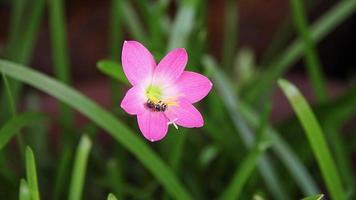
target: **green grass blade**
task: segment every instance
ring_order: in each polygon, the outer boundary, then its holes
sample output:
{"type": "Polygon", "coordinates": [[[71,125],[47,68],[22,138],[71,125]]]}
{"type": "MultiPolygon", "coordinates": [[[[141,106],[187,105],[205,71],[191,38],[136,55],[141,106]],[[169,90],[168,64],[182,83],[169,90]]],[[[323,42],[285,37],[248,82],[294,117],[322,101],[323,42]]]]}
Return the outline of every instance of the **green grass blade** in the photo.
{"type": "Polygon", "coordinates": [[[284,93],[287,97],[293,108],[306,133],[308,139],[314,154],[317,160],[327,187],[329,192],[332,199],[338,199],[342,200],[346,198],[338,172],[334,161],[325,139],[323,133],[317,120],[309,105],[297,88],[286,80],[279,80],[278,83],[280,87],[284,93]]]}
{"type": "MultiPolygon", "coordinates": [[[[281,160],[304,193],[305,195],[309,195],[314,194],[319,192],[318,188],[315,182],[302,163],[299,159],[289,147],[287,143],[283,140],[275,130],[269,127],[267,129],[269,136],[273,142],[272,150],[274,151],[281,160]]],[[[222,81],[227,79],[214,65],[210,65],[212,70],[213,80],[222,80],[214,83],[222,83],[221,89],[227,91],[226,96],[224,99],[228,99],[232,107],[228,106],[233,109],[236,105],[232,105],[239,100],[237,96],[232,93],[227,89],[222,89],[226,87],[224,86],[229,86],[229,83],[226,81],[222,81]]],[[[241,112],[241,114],[248,122],[252,127],[257,128],[258,126],[258,114],[253,111],[248,105],[241,101],[238,108],[238,112],[241,112]]]]}
{"type": "Polygon", "coordinates": [[[58,161],[56,173],[54,181],[54,186],[53,199],[56,200],[64,198],[63,195],[63,189],[66,184],[67,178],[70,174],[69,170],[70,166],[70,163],[72,159],[73,155],[72,156],[73,148],[67,143],[63,146],[60,157],[58,161]]]}
{"type": "Polygon", "coordinates": [[[132,132],[130,129],[111,114],[83,95],[78,92],[43,74],[14,63],[0,59],[0,69],[5,74],[15,79],[30,85],[62,101],[86,116],[110,134],[130,152],[135,155],[138,160],[144,165],[165,188],[167,192],[169,192],[171,196],[180,199],[191,199],[191,198],[188,192],[178,180],[174,174],[160,158],[152,150],[137,133],[132,132]]]}
{"type": "Polygon", "coordinates": [[[20,63],[24,63],[24,64],[28,63],[30,58],[32,54],[33,46],[34,46],[38,30],[38,28],[41,22],[45,4],[45,0],[36,0],[31,4],[31,12],[30,17],[26,18],[28,19],[27,23],[21,31],[24,31],[20,38],[17,38],[18,42],[17,48],[16,48],[11,52],[10,59],[20,63]]]}
{"type": "Polygon", "coordinates": [[[325,82],[320,61],[318,57],[316,48],[311,38],[309,30],[307,23],[306,14],[304,10],[302,0],[290,0],[291,7],[293,19],[298,32],[299,36],[302,40],[305,54],[304,53],[304,57],[313,88],[317,99],[320,102],[325,101],[327,95],[325,86],[325,82]]]}
{"type": "Polygon", "coordinates": [[[320,200],[325,196],[322,194],[317,194],[319,195],[315,195],[307,197],[306,197],[300,200],[320,200]]]}
{"type": "Polygon", "coordinates": [[[233,67],[234,58],[236,53],[236,46],[238,35],[238,1],[230,0],[226,0],[225,3],[225,7],[224,14],[225,12],[224,26],[224,30],[222,58],[222,66],[226,69],[232,69],[233,67]]]}
{"type": "Polygon", "coordinates": [[[122,43],[123,31],[124,30],[121,31],[123,21],[122,20],[122,16],[120,0],[111,0],[111,4],[110,23],[110,33],[109,37],[110,37],[109,43],[110,51],[110,58],[114,60],[119,61],[120,55],[120,51],[122,43]]]}
{"type": "Polygon", "coordinates": [[[186,47],[187,45],[188,38],[193,28],[194,24],[194,19],[196,12],[197,4],[198,4],[197,0],[192,0],[194,1],[182,1],[180,2],[180,6],[175,17],[171,30],[167,49],[168,51],[178,47],[186,47]]]}
{"type": "Polygon", "coordinates": [[[68,200],[80,200],[82,195],[83,186],[85,181],[85,176],[87,165],[89,155],[92,144],[91,141],[88,136],[84,135],[80,140],[77,150],[74,162],[74,165],[72,173],[70,187],[68,200]]]}
{"type": "Polygon", "coordinates": [[[1,127],[0,132],[0,150],[5,147],[8,142],[17,134],[19,133],[22,128],[30,125],[37,121],[41,120],[45,118],[45,115],[38,113],[23,113],[14,117],[8,121],[1,127]]]}
{"type": "Polygon", "coordinates": [[[26,181],[27,180],[21,179],[20,183],[19,196],[19,200],[31,200],[31,195],[29,187],[26,181]]]}
{"type": "Polygon", "coordinates": [[[114,195],[111,193],[110,193],[107,198],[107,200],[116,200],[118,199],[114,196],[116,195],[114,195]]]}
{"type": "MultiPolygon", "coordinates": [[[[10,110],[12,117],[13,118],[17,116],[17,109],[15,105],[14,99],[11,91],[9,83],[6,76],[2,73],[2,77],[3,77],[4,84],[6,91],[7,100],[10,108],[10,110]]],[[[22,136],[20,132],[20,130],[17,131],[19,131],[18,134],[16,134],[17,141],[21,156],[24,151],[24,142],[22,136]]]]}
{"type": "MultiPolygon", "coordinates": [[[[51,36],[52,54],[54,69],[55,74],[56,78],[64,83],[69,84],[70,82],[70,71],[69,56],[67,44],[67,40],[65,23],[64,8],[64,0],[52,0],[48,2],[49,10],[49,23],[51,36]]],[[[73,120],[73,116],[71,110],[66,106],[60,103],[60,120],[62,127],[66,128],[70,127],[73,120]]],[[[66,135],[67,131],[64,132],[66,135]]]]}
{"type": "Polygon", "coordinates": [[[123,69],[119,63],[109,60],[100,60],[97,64],[97,69],[98,67],[99,71],[115,80],[117,80],[126,85],[129,85],[129,83],[123,71],[123,69]]]}
{"type": "Polygon", "coordinates": [[[19,36],[21,33],[20,29],[22,24],[21,25],[23,13],[25,7],[25,3],[27,3],[23,0],[13,0],[12,2],[11,13],[10,24],[8,38],[9,38],[8,41],[7,51],[9,51],[8,53],[12,51],[11,48],[15,48],[15,45],[19,45],[19,43],[16,43],[18,38],[20,38],[19,36]]]}
{"type": "MultiPolygon", "coordinates": [[[[215,85],[221,93],[222,99],[228,109],[229,114],[233,122],[235,127],[238,131],[243,142],[247,148],[251,148],[255,140],[255,136],[252,132],[245,120],[240,114],[238,107],[239,103],[236,98],[232,94],[233,90],[228,83],[227,79],[221,75],[220,70],[219,72],[214,61],[211,57],[204,57],[203,62],[208,69],[212,72],[215,85]]],[[[263,156],[260,161],[258,165],[259,170],[266,183],[266,185],[269,189],[276,199],[287,199],[286,195],[283,189],[281,189],[282,186],[274,169],[272,164],[267,156],[263,156]]]]}
{"type": "Polygon", "coordinates": [[[240,194],[244,186],[254,170],[257,164],[259,159],[266,150],[271,144],[269,140],[266,137],[266,127],[268,120],[268,118],[271,108],[270,104],[265,104],[267,105],[264,110],[263,114],[261,115],[259,131],[258,132],[257,141],[253,148],[252,148],[247,156],[241,163],[239,167],[235,172],[233,177],[230,183],[227,187],[222,193],[219,199],[229,200],[240,199],[240,194]]]}
{"type": "Polygon", "coordinates": [[[240,165],[236,170],[230,183],[227,187],[222,193],[219,199],[228,200],[230,200],[239,199],[240,195],[241,192],[248,179],[251,175],[257,164],[259,159],[262,155],[263,153],[266,149],[266,145],[264,144],[257,144],[256,147],[252,148],[246,157],[242,160],[240,165]]]}
{"type": "MultiPolygon", "coordinates": [[[[273,142],[272,150],[274,151],[281,160],[286,167],[289,172],[303,192],[304,195],[310,195],[320,192],[315,182],[303,164],[286,142],[280,137],[278,132],[270,126],[268,126],[267,129],[269,136],[273,142]]],[[[253,127],[258,127],[258,114],[249,106],[243,102],[241,102],[240,107],[240,112],[253,127]]]]}
{"type": "Polygon", "coordinates": [[[130,33],[135,39],[140,41],[143,43],[145,43],[146,39],[146,31],[144,30],[140,20],[136,13],[131,4],[131,1],[125,0],[120,0],[120,4],[119,6],[123,15],[124,21],[130,33]]]}
{"type": "MultiPolygon", "coordinates": [[[[301,57],[303,48],[302,47],[302,40],[296,40],[282,53],[280,55],[274,62],[267,66],[267,70],[262,74],[264,74],[261,79],[255,82],[247,92],[246,98],[249,100],[255,100],[262,93],[271,88],[277,78],[281,76],[295,61],[301,57]]],[[[346,19],[353,14],[356,8],[356,0],[345,0],[344,1],[340,1],[334,6],[326,13],[316,22],[311,26],[310,31],[312,41],[316,43],[322,39],[339,25],[346,19]]]]}
{"type": "Polygon", "coordinates": [[[122,174],[122,165],[118,165],[118,163],[116,159],[111,159],[107,164],[107,177],[110,189],[117,195],[119,199],[124,199],[123,197],[123,193],[126,191],[123,188],[124,186],[122,174]]]}
{"type": "Polygon", "coordinates": [[[31,148],[27,146],[26,151],[26,168],[27,180],[31,195],[31,199],[34,200],[40,200],[40,198],[38,186],[37,174],[36,169],[36,165],[35,158],[33,152],[31,148]]]}

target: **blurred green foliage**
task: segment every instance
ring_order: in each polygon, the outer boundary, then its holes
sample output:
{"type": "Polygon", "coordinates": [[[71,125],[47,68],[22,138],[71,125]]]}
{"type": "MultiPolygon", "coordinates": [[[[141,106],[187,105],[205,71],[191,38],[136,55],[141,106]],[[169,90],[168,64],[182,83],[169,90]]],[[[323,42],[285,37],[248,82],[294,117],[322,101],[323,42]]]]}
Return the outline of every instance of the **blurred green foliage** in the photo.
{"type": "Polygon", "coordinates": [[[119,64],[121,48],[125,36],[141,42],[151,50],[156,58],[160,58],[173,48],[185,47],[189,54],[188,70],[200,72],[211,78],[214,84],[213,90],[198,106],[205,119],[205,126],[200,129],[171,129],[163,142],[149,143],[141,137],[134,118],[124,115],[116,103],[106,110],[72,87],[70,57],[64,0],[35,1],[14,0],[6,2],[11,6],[11,11],[7,43],[0,60],[0,70],[2,74],[1,94],[0,137],[0,199],[38,200],[43,199],[139,199],[298,199],[320,199],[324,191],[327,197],[335,199],[355,199],[354,168],[350,158],[355,149],[355,127],[344,129],[344,125],[356,115],[356,87],[351,87],[338,97],[326,98],[327,80],[322,73],[316,45],[350,16],[355,13],[356,0],[344,0],[336,3],[312,24],[305,15],[312,6],[300,0],[290,0],[292,23],[285,23],[265,53],[263,63],[256,62],[253,50],[238,47],[239,1],[225,0],[224,12],[221,63],[208,52],[207,1],[197,0],[172,1],[168,0],[147,1],[143,0],[111,0],[108,10],[109,24],[107,57],[97,62],[97,69],[110,79],[113,102],[119,101],[128,83],[119,64]],[[290,89],[295,87],[291,83],[281,82],[281,86],[297,114],[281,121],[276,127],[269,119],[276,81],[301,57],[305,60],[308,74],[318,101],[310,107],[298,91],[298,98],[290,89]],[[51,51],[55,76],[50,77],[29,67],[40,25],[45,21],[43,17],[44,11],[48,12],[49,19],[51,51]],[[50,116],[40,113],[39,93],[32,91],[24,93],[24,83],[61,101],[60,116],[50,116]],[[78,127],[74,120],[74,111],[78,111],[91,120],[83,127],[78,127]],[[50,125],[59,125],[61,135],[60,139],[52,139],[50,125]],[[294,28],[297,34],[296,40],[289,44],[286,33],[294,28]],[[114,139],[103,142],[100,129],[114,139]],[[169,14],[172,3],[176,4],[176,11],[173,17],[169,14]],[[32,147],[21,148],[24,144],[32,147]],[[19,106],[25,101],[27,106],[19,106]],[[17,140],[11,141],[17,135],[17,140]]]}

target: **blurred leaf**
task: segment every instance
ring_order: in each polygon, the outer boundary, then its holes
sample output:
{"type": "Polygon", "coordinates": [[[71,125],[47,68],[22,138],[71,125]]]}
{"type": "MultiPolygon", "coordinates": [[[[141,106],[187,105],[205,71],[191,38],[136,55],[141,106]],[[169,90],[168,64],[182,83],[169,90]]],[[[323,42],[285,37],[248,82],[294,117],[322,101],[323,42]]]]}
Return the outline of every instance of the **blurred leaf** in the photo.
{"type": "Polygon", "coordinates": [[[191,1],[181,1],[181,2],[173,23],[173,27],[171,29],[168,45],[167,51],[168,49],[168,51],[178,47],[186,47],[187,45],[188,38],[193,28],[194,24],[194,15],[195,17],[198,1],[199,0],[193,0],[191,1]]]}
{"type": "Polygon", "coordinates": [[[31,196],[29,187],[26,181],[27,180],[21,179],[20,184],[19,196],[19,200],[31,200],[31,196]]]}
{"type": "Polygon", "coordinates": [[[306,197],[300,200],[320,200],[325,196],[322,194],[317,194],[319,195],[315,195],[307,197],[306,197]]]}
{"type": "Polygon", "coordinates": [[[70,143],[65,143],[61,149],[62,149],[61,153],[57,162],[58,163],[56,166],[56,171],[54,181],[54,186],[53,199],[55,200],[62,199],[64,195],[63,194],[63,189],[66,184],[67,178],[70,174],[69,169],[71,159],[72,161],[73,153],[73,148],[68,144],[70,143]]]}
{"type": "MultiPolygon", "coordinates": [[[[222,76],[215,62],[210,56],[205,56],[202,61],[208,70],[212,71],[214,83],[219,90],[226,107],[227,107],[228,113],[233,121],[235,127],[245,145],[248,149],[251,148],[255,140],[255,136],[248,125],[245,120],[240,114],[238,110],[239,103],[233,94],[233,90],[225,76],[222,76]]],[[[261,174],[265,181],[268,188],[273,195],[277,199],[287,199],[286,195],[283,189],[281,189],[282,186],[274,169],[272,164],[269,159],[265,154],[261,159],[259,165],[258,163],[258,168],[261,174]]]]}
{"type": "Polygon", "coordinates": [[[237,55],[234,68],[234,74],[236,78],[237,76],[237,81],[239,85],[243,85],[248,83],[257,75],[255,70],[255,56],[251,48],[240,48],[240,50],[237,55]]]}
{"type": "Polygon", "coordinates": [[[37,121],[41,120],[45,118],[45,114],[35,113],[23,113],[14,117],[8,121],[1,127],[0,132],[0,150],[6,146],[6,145],[12,138],[16,134],[24,127],[28,126],[37,121]]]}
{"type": "Polygon", "coordinates": [[[322,67],[319,59],[317,53],[316,47],[311,38],[311,35],[308,29],[306,13],[303,4],[301,0],[290,0],[291,9],[295,25],[299,34],[299,36],[302,40],[303,44],[304,58],[308,72],[314,91],[315,95],[319,102],[325,101],[326,97],[327,97],[325,85],[325,80],[323,73],[321,69],[322,67]]]}
{"type": "Polygon", "coordinates": [[[225,0],[224,15],[224,31],[223,41],[222,62],[222,67],[224,67],[224,69],[231,69],[233,68],[234,56],[236,54],[236,50],[238,34],[238,5],[239,1],[231,0],[225,0]]]}
{"type": "Polygon", "coordinates": [[[123,71],[122,65],[118,63],[110,60],[100,60],[97,64],[98,69],[103,73],[108,76],[116,80],[117,80],[126,85],[129,85],[129,83],[123,71]]]}
{"type": "MultiPolygon", "coordinates": [[[[70,72],[69,55],[67,43],[66,29],[65,20],[64,6],[65,2],[64,0],[52,0],[48,2],[49,10],[49,23],[51,36],[52,54],[52,60],[54,67],[54,71],[56,78],[66,84],[70,84],[70,72]]],[[[69,138],[67,137],[68,131],[66,131],[73,121],[73,115],[71,111],[66,105],[60,104],[60,121],[63,132],[65,138],[69,138]]]]}
{"type": "Polygon", "coordinates": [[[141,21],[137,15],[131,4],[131,1],[125,0],[120,0],[119,3],[118,7],[121,8],[120,12],[122,12],[124,20],[125,23],[128,28],[128,29],[132,36],[132,39],[135,39],[141,41],[143,44],[146,40],[147,41],[146,35],[147,35],[145,30],[144,32],[143,26],[141,23],[141,21]]]}
{"type": "Polygon", "coordinates": [[[311,147],[316,158],[320,168],[327,187],[330,194],[333,199],[346,199],[346,198],[338,172],[334,162],[330,151],[328,147],[322,131],[318,122],[314,114],[306,101],[302,95],[297,88],[286,80],[279,80],[278,83],[280,87],[284,93],[287,97],[298,117],[305,131],[311,147]]]}
{"type": "Polygon", "coordinates": [[[107,198],[107,200],[117,200],[117,198],[111,193],[110,193],[107,198]]]}
{"type": "Polygon", "coordinates": [[[151,149],[148,145],[125,125],[108,112],[78,92],[41,73],[14,63],[0,59],[0,69],[7,75],[15,79],[28,84],[66,103],[86,116],[110,134],[129,151],[134,154],[139,161],[144,165],[165,188],[170,195],[176,198],[191,199],[189,194],[173,173],[167,166],[151,149]]]}
{"type": "MultiPolygon", "coordinates": [[[[290,45],[287,49],[282,52],[278,58],[274,59],[274,62],[267,66],[260,79],[254,82],[246,91],[247,92],[246,99],[250,101],[252,100],[256,100],[262,93],[271,88],[276,79],[282,75],[297,59],[301,57],[303,48],[302,41],[298,39],[290,45]]],[[[346,19],[354,13],[356,6],[356,0],[343,0],[345,1],[340,1],[335,5],[316,22],[310,28],[311,39],[315,44],[322,39],[339,25],[346,19]]]]}
{"type": "Polygon", "coordinates": [[[28,186],[30,190],[31,198],[33,200],[40,200],[40,196],[39,193],[37,176],[36,163],[35,158],[33,152],[31,148],[27,146],[26,151],[26,170],[28,186]]]}
{"type": "Polygon", "coordinates": [[[112,159],[108,161],[107,166],[107,177],[110,189],[120,198],[118,199],[123,199],[123,193],[127,191],[123,189],[124,185],[122,174],[122,166],[120,165],[118,165],[118,163],[116,159],[112,159]]]}
{"type": "MultiPolygon", "coordinates": [[[[297,183],[302,190],[305,195],[309,195],[313,194],[318,193],[318,188],[315,182],[310,175],[305,167],[289,146],[279,135],[275,130],[268,126],[267,129],[269,136],[273,143],[272,149],[277,155],[281,160],[297,183]]],[[[257,128],[259,120],[258,114],[246,104],[243,101],[239,102],[239,107],[237,107],[238,97],[233,91],[232,87],[227,80],[226,76],[215,66],[213,60],[205,60],[206,67],[210,70],[213,77],[214,82],[215,86],[217,86],[224,98],[222,98],[225,102],[230,111],[237,109],[234,113],[240,113],[248,122],[252,127],[257,128]]],[[[243,136],[246,138],[251,136],[243,136]]]]}
{"type": "Polygon", "coordinates": [[[219,149],[216,147],[211,145],[203,149],[200,155],[200,157],[199,159],[202,166],[205,167],[211,163],[217,156],[219,152],[219,149]]]}
{"type": "Polygon", "coordinates": [[[80,140],[76,153],[71,179],[68,199],[71,200],[79,200],[81,199],[85,177],[88,159],[90,151],[92,145],[91,141],[87,135],[83,135],[80,140]]]}

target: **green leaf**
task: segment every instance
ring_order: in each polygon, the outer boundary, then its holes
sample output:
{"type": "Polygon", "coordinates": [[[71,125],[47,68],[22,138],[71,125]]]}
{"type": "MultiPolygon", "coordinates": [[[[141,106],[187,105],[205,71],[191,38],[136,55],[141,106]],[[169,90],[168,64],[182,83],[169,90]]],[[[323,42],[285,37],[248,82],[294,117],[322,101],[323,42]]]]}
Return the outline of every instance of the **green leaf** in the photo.
{"type": "Polygon", "coordinates": [[[44,114],[36,113],[23,113],[14,117],[5,123],[0,130],[0,150],[5,147],[5,146],[12,138],[14,136],[24,127],[28,126],[37,121],[44,119],[45,115],[44,114]]]}
{"type": "Polygon", "coordinates": [[[190,1],[182,1],[180,2],[180,6],[175,17],[171,30],[167,50],[170,50],[174,48],[181,47],[186,47],[189,36],[193,28],[195,20],[194,19],[196,13],[197,5],[197,0],[194,0],[190,1]]]}
{"type": "MultiPolygon", "coordinates": [[[[219,94],[223,97],[222,99],[228,109],[228,113],[230,116],[236,129],[240,136],[244,144],[247,148],[251,148],[253,145],[255,140],[255,136],[246,121],[241,115],[239,111],[239,102],[233,94],[233,90],[227,79],[223,76],[221,71],[217,67],[215,62],[211,57],[207,56],[203,58],[203,62],[209,71],[210,70],[212,72],[215,85],[221,93],[219,94]]],[[[268,188],[273,195],[277,199],[286,199],[286,194],[285,194],[281,184],[271,162],[265,154],[261,159],[258,165],[259,172],[260,172],[268,188]]]]}
{"type": "Polygon", "coordinates": [[[191,199],[190,195],[167,165],[152,150],[144,141],[144,139],[138,136],[139,134],[132,131],[124,124],[111,114],[95,103],[80,93],[47,76],[32,69],[7,61],[0,59],[0,69],[8,76],[20,81],[28,84],[62,101],[83,114],[109,133],[141,162],[165,188],[168,193],[173,197],[179,199],[191,199]]]}
{"type": "Polygon", "coordinates": [[[74,162],[75,162],[74,165],[72,173],[70,186],[69,195],[69,200],[79,200],[81,199],[85,176],[87,165],[88,158],[92,144],[91,141],[88,136],[84,135],[83,135],[78,146],[74,162]]]}
{"type": "Polygon", "coordinates": [[[286,80],[279,79],[278,83],[280,87],[288,99],[293,108],[296,113],[298,118],[302,125],[314,154],[317,160],[319,167],[320,168],[327,187],[332,199],[341,199],[339,200],[347,199],[343,189],[341,180],[338,173],[335,163],[332,157],[331,153],[327,144],[320,126],[316,118],[309,105],[297,88],[286,80]]]}
{"type": "Polygon", "coordinates": [[[234,56],[236,52],[238,33],[238,1],[231,0],[227,0],[225,1],[224,14],[224,32],[223,41],[222,62],[222,67],[229,70],[233,68],[234,56]]]}
{"type": "Polygon", "coordinates": [[[307,23],[306,14],[301,0],[290,0],[291,7],[293,19],[299,34],[299,36],[302,40],[305,54],[304,53],[304,57],[313,88],[316,96],[319,102],[325,101],[326,97],[327,97],[324,77],[321,68],[321,64],[317,54],[317,51],[315,45],[312,40],[307,23]]]}
{"type": "MultiPolygon", "coordinates": [[[[57,79],[69,85],[70,81],[70,72],[69,55],[67,43],[67,39],[65,21],[64,7],[65,1],[63,0],[52,0],[48,2],[49,10],[49,23],[51,36],[52,54],[55,75],[57,79]]],[[[61,103],[60,108],[60,121],[63,128],[65,129],[71,126],[71,124],[73,121],[73,115],[70,109],[61,103]]],[[[64,131],[64,135],[67,135],[69,133],[66,131],[64,131]]]]}
{"type": "Polygon", "coordinates": [[[309,196],[302,199],[300,200],[321,200],[324,196],[324,194],[319,194],[317,195],[309,196]]]}
{"type": "MultiPolygon", "coordinates": [[[[267,129],[268,134],[273,143],[272,149],[283,163],[289,171],[291,175],[295,180],[305,195],[309,195],[313,194],[318,193],[318,188],[315,182],[305,167],[300,160],[289,146],[279,135],[272,127],[268,126],[267,129]]],[[[229,109],[229,110],[236,109],[234,113],[239,113],[248,121],[249,125],[256,129],[258,126],[259,118],[257,113],[249,106],[240,100],[237,95],[233,93],[232,85],[227,81],[227,77],[219,69],[209,57],[206,57],[204,63],[209,71],[210,70],[216,87],[220,90],[223,97],[224,102],[229,109]],[[239,102],[239,107],[236,106],[236,102],[239,102]]],[[[235,114],[231,113],[231,117],[233,118],[235,114]]],[[[242,138],[252,137],[246,135],[242,138]]],[[[259,169],[262,170],[267,170],[265,169],[259,169]]]]}
{"type": "Polygon", "coordinates": [[[28,145],[26,148],[26,166],[27,180],[31,195],[31,199],[34,200],[40,200],[40,196],[39,193],[37,176],[36,169],[36,164],[34,155],[32,150],[28,145]]]}
{"type": "Polygon", "coordinates": [[[111,193],[110,193],[107,198],[107,200],[117,200],[117,198],[111,193]]]}
{"type": "MultiPolygon", "coordinates": [[[[266,70],[260,80],[254,82],[248,90],[248,93],[246,97],[249,100],[254,100],[260,95],[267,90],[271,88],[276,79],[282,75],[294,62],[302,56],[302,52],[303,48],[301,40],[296,40],[284,51],[280,55],[274,62],[267,66],[266,70]]],[[[340,1],[335,5],[316,22],[311,26],[310,31],[312,41],[316,43],[325,37],[329,33],[332,31],[346,19],[354,13],[356,6],[356,0],[343,0],[345,1],[340,1]]]]}
{"type": "Polygon", "coordinates": [[[126,85],[129,85],[129,83],[123,71],[122,65],[114,61],[108,60],[100,60],[97,64],[97,68],[104,74],[116,80],[117,80],[126,85]]]}
{"type": "Polygon", "coordinates": [[[29,187],[26,181],[27,180],[21,179],[20,184],[19,196],[19,200],[31,200],[31,196],[29,187]]]}

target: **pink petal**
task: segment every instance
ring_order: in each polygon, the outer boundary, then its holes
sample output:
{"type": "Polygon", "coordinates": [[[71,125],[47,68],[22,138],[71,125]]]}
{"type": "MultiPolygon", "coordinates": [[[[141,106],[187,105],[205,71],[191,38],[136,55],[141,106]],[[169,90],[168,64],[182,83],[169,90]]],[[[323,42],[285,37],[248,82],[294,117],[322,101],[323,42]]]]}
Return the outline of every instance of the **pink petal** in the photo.
{"type": "Polygon", "coordinates": [[[200,127],[204,126],[204,121],[201,114],[200,113],[189,101],[183,98],[181,98],[176,106],[169,106],[167,111],[165,113],[167,117],[168,117],[170,121],[175,123],[178,125],[189,128],[200,127]]]}
{"type": "Polygon", "coordinates": [[[184,71],[182,75],[180,77],[175,84],[175,85],[178,89],[180,95],[191,102],[192,103],[198,102],[199,101],[207,95],[211,89],[213,84],[211,82],[208,78],[198,73],[188,71],[184,71]]]}
{"type": "Polygon", "coordinates": [[[188,56],[186,51],[182,48],[178,48],[180,49],[175,49],[169,52],[159,63],[154,71],[153,82],[157,84],[164,84],[168,83],[172,84],[173,83],[180,77],[183,72],[188,60],[188,56]]]}
{"type": "Polygon", "coordinates": [[[132,85],[135,85],[147,79],[152,77],[152,74],[156,64],[154,59],[150,52],[141,44],[139,42],[133,41],[125,41],[123,46],[122,55],[122,64],[124,72],[129,81],[132,85]]]}
{"type": "Polygon", "coordinates": [[[141,113],[145,111],[145,107],[144,106],[145,100],[143,88],[142,88],[139,86],[135,86],[130,89],[129,89],[125,95],[124,99],[122,101],[120,106],[128,113],[132,115],[140,114],[141,113]]]}
{"type": "Polygon", "coordinates": [[[146,139],[152,142],[160,140],[167,134],[168,128],[168,120],[164,114],[163,112],[154,112],[147,110],[146,111],[139,115],[137,117],[139,128],[146,139]]]}

